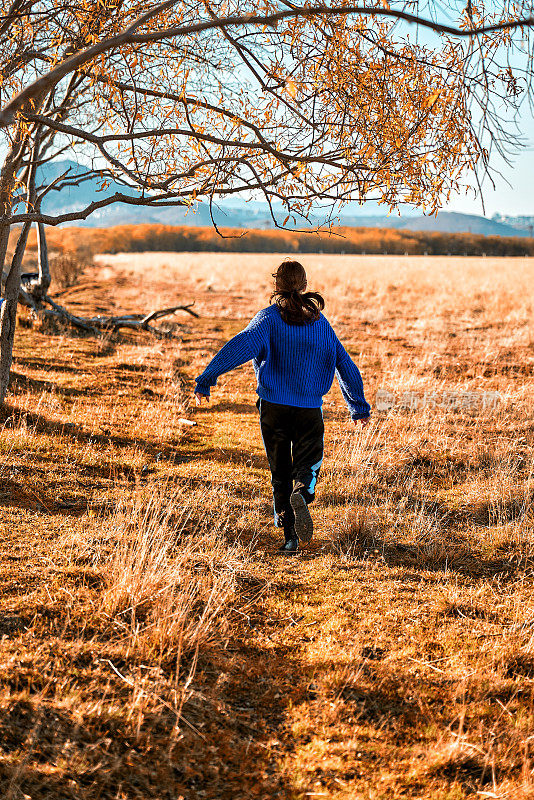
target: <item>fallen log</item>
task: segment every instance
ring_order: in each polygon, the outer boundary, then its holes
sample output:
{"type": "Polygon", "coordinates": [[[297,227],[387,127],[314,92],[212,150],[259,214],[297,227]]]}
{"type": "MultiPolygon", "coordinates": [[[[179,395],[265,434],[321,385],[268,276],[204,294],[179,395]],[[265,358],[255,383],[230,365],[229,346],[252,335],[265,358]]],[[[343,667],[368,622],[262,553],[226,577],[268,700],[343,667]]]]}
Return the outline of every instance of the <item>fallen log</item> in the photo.
{"type": "Polygon", "coordinates": [[[155,310],[146,314],[140,313],[111,316],[98,316],[86,318],[75,315],[57,303],[47,294],[39,298],[35,297],[27,284],[20,292],[20,301],[29,308],[36,317],[54,319],[59,320],[87,333],[97,336],[104,332],[116,332],[123,328],[135,330],[144,330],[159,338],[172,338],[172,333],[150,324],[154,321],[171,315],[178,311],[183,311],[198,319],[200,315],[191,309],[194,303],[176,305],[168,308],[155,310]],[[44,309],[45,304],[50,307],[44,309]]]}
{"type": "MultiPolygon", "coordinates": [[[[44,225],[38,224],[38,273],[25,273],[21,275],[19,293],[19,302],[30,308],[33,315],[42,319],[55,319],[97,337],[103,332],[116,332],[121,329],[144,330],[159,338],[172,338],[172,333],[152,325],[154,321],[171,315],[178,311],[183,311],[196,318],[200,316],[191,308],[195,303],[177,305],[143,314],[127,314],[116,316],[99,316],[86,318],[75,315],[53,300],[48,293],[51,282],[51,274],[48,255],[48,250],[44,225]]],[[[0,297],[0,307],[3,301],[0,297]]]]}
{"type": "Polygon", "coordinates": [[[172,333],[153,326],[151,322],[171,315],[178,311],[183,311],[198,319],[198,314],[191,309],[194,303],[177,305],[168,308],[155,310],[146,314],[134,314],[114,316],[99,316],[88,318],[77,317],[69,312],[46,295],[42,301],[50,306],[52,311],[47,309],[43,312],[48,315],[53,314],[56,318],[60,318],[72,325],[88,332],[96,333],[103,332],[116,332],[121,329],[144,330],[149,332],[158,338],[172,338],[172,333]]]}

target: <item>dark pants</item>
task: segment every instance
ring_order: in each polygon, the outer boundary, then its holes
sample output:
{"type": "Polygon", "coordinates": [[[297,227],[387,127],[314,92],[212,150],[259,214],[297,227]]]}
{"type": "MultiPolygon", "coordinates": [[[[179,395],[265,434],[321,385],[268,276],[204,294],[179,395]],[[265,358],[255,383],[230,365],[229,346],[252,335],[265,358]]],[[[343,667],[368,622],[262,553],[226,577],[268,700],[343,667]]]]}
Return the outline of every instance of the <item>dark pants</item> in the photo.
{"type": "Polygon", "coordinates": [[[295,489],[301,492],[308,503],[312,502],[315,496],[315,485],[323,457],[324,422],[321,408],[304,408],[272,403],[260,398],[257,404],[260,414],[261,431],[272,477],[275,525],[289,531],[294,522],[294,514],[289,501],[295,484],[295,489]]]}

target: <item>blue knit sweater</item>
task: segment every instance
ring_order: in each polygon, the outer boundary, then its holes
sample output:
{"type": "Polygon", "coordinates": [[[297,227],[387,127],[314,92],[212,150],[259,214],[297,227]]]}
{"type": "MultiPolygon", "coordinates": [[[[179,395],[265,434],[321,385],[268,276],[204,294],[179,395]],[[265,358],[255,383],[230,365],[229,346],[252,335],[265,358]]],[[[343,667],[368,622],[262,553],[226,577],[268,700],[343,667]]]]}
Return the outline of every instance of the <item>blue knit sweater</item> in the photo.
{"type": "Polygon", "coordinates": [[[270,402],[304,408],[316,408],[322,405],[323,396],[328,392],[336,375],[353,420],[369,417],[371,407],[365,400],[360,372],[340,342],[330,324],[322,314],[317,321],[300,325],[284,323],[277,305],[272,305],[257,313],[246,328],[226,343],[196,380],[196,392],[208,396],[220,375],[252,360],[257,380],[257,395],[270,402]]]}

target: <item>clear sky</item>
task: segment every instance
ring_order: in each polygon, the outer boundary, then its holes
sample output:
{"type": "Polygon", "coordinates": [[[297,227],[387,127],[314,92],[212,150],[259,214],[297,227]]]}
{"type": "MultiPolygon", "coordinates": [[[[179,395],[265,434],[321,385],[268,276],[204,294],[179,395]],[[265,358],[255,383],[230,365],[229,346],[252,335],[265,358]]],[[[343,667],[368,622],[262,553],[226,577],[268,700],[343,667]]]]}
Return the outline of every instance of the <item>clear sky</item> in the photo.
{"type": "MultiPolygon", "coordinates": [[[[490,217],[496,213],[517,216],[534,216],[534,118],[529,108],[525,106],[520,122],[521,135],[525,138],[525,145],[513,159],[512,165],[508,165],[498,160],[493,160],[495,190],[487,180],[483,187],[483,192],[485,204],[485,215],[490,217]],[[496,172],[502,172],[501,178],[496,172]]],[[[476,214],[484,214],[480,197],[474,198],[473,191],[453,198],[445,210],[476,214]]]]}

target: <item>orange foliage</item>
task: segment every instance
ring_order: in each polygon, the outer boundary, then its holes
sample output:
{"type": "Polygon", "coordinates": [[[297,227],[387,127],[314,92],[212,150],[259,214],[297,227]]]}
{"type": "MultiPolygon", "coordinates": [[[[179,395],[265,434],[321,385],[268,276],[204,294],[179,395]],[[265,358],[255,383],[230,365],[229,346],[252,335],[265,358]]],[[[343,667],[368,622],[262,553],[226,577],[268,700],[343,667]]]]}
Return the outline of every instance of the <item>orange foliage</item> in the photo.
{"type": "MultiPolygon", "coordinates": [[[[53,250],[67,252],[89,251],[93,253],[160,251],[180,252],[187,251],[309,253],[381,254],[438,255],[470,255],[517,256],[534,255],[534,239],[522,237],[483,236],[466,233],[456,234],[375,228],[335,228],[333,235],[323,234],[300,233],[284,230],[244,230],[222,227],[223,239],[214,229],[207,227],[173,226],[156,224],[123,225],[106,228],[69,228],[48,229],[49,246],[53,250]]],[[[33,230],[28,245],[29,250],[36,250],[36,236],[33,230]]]]}

